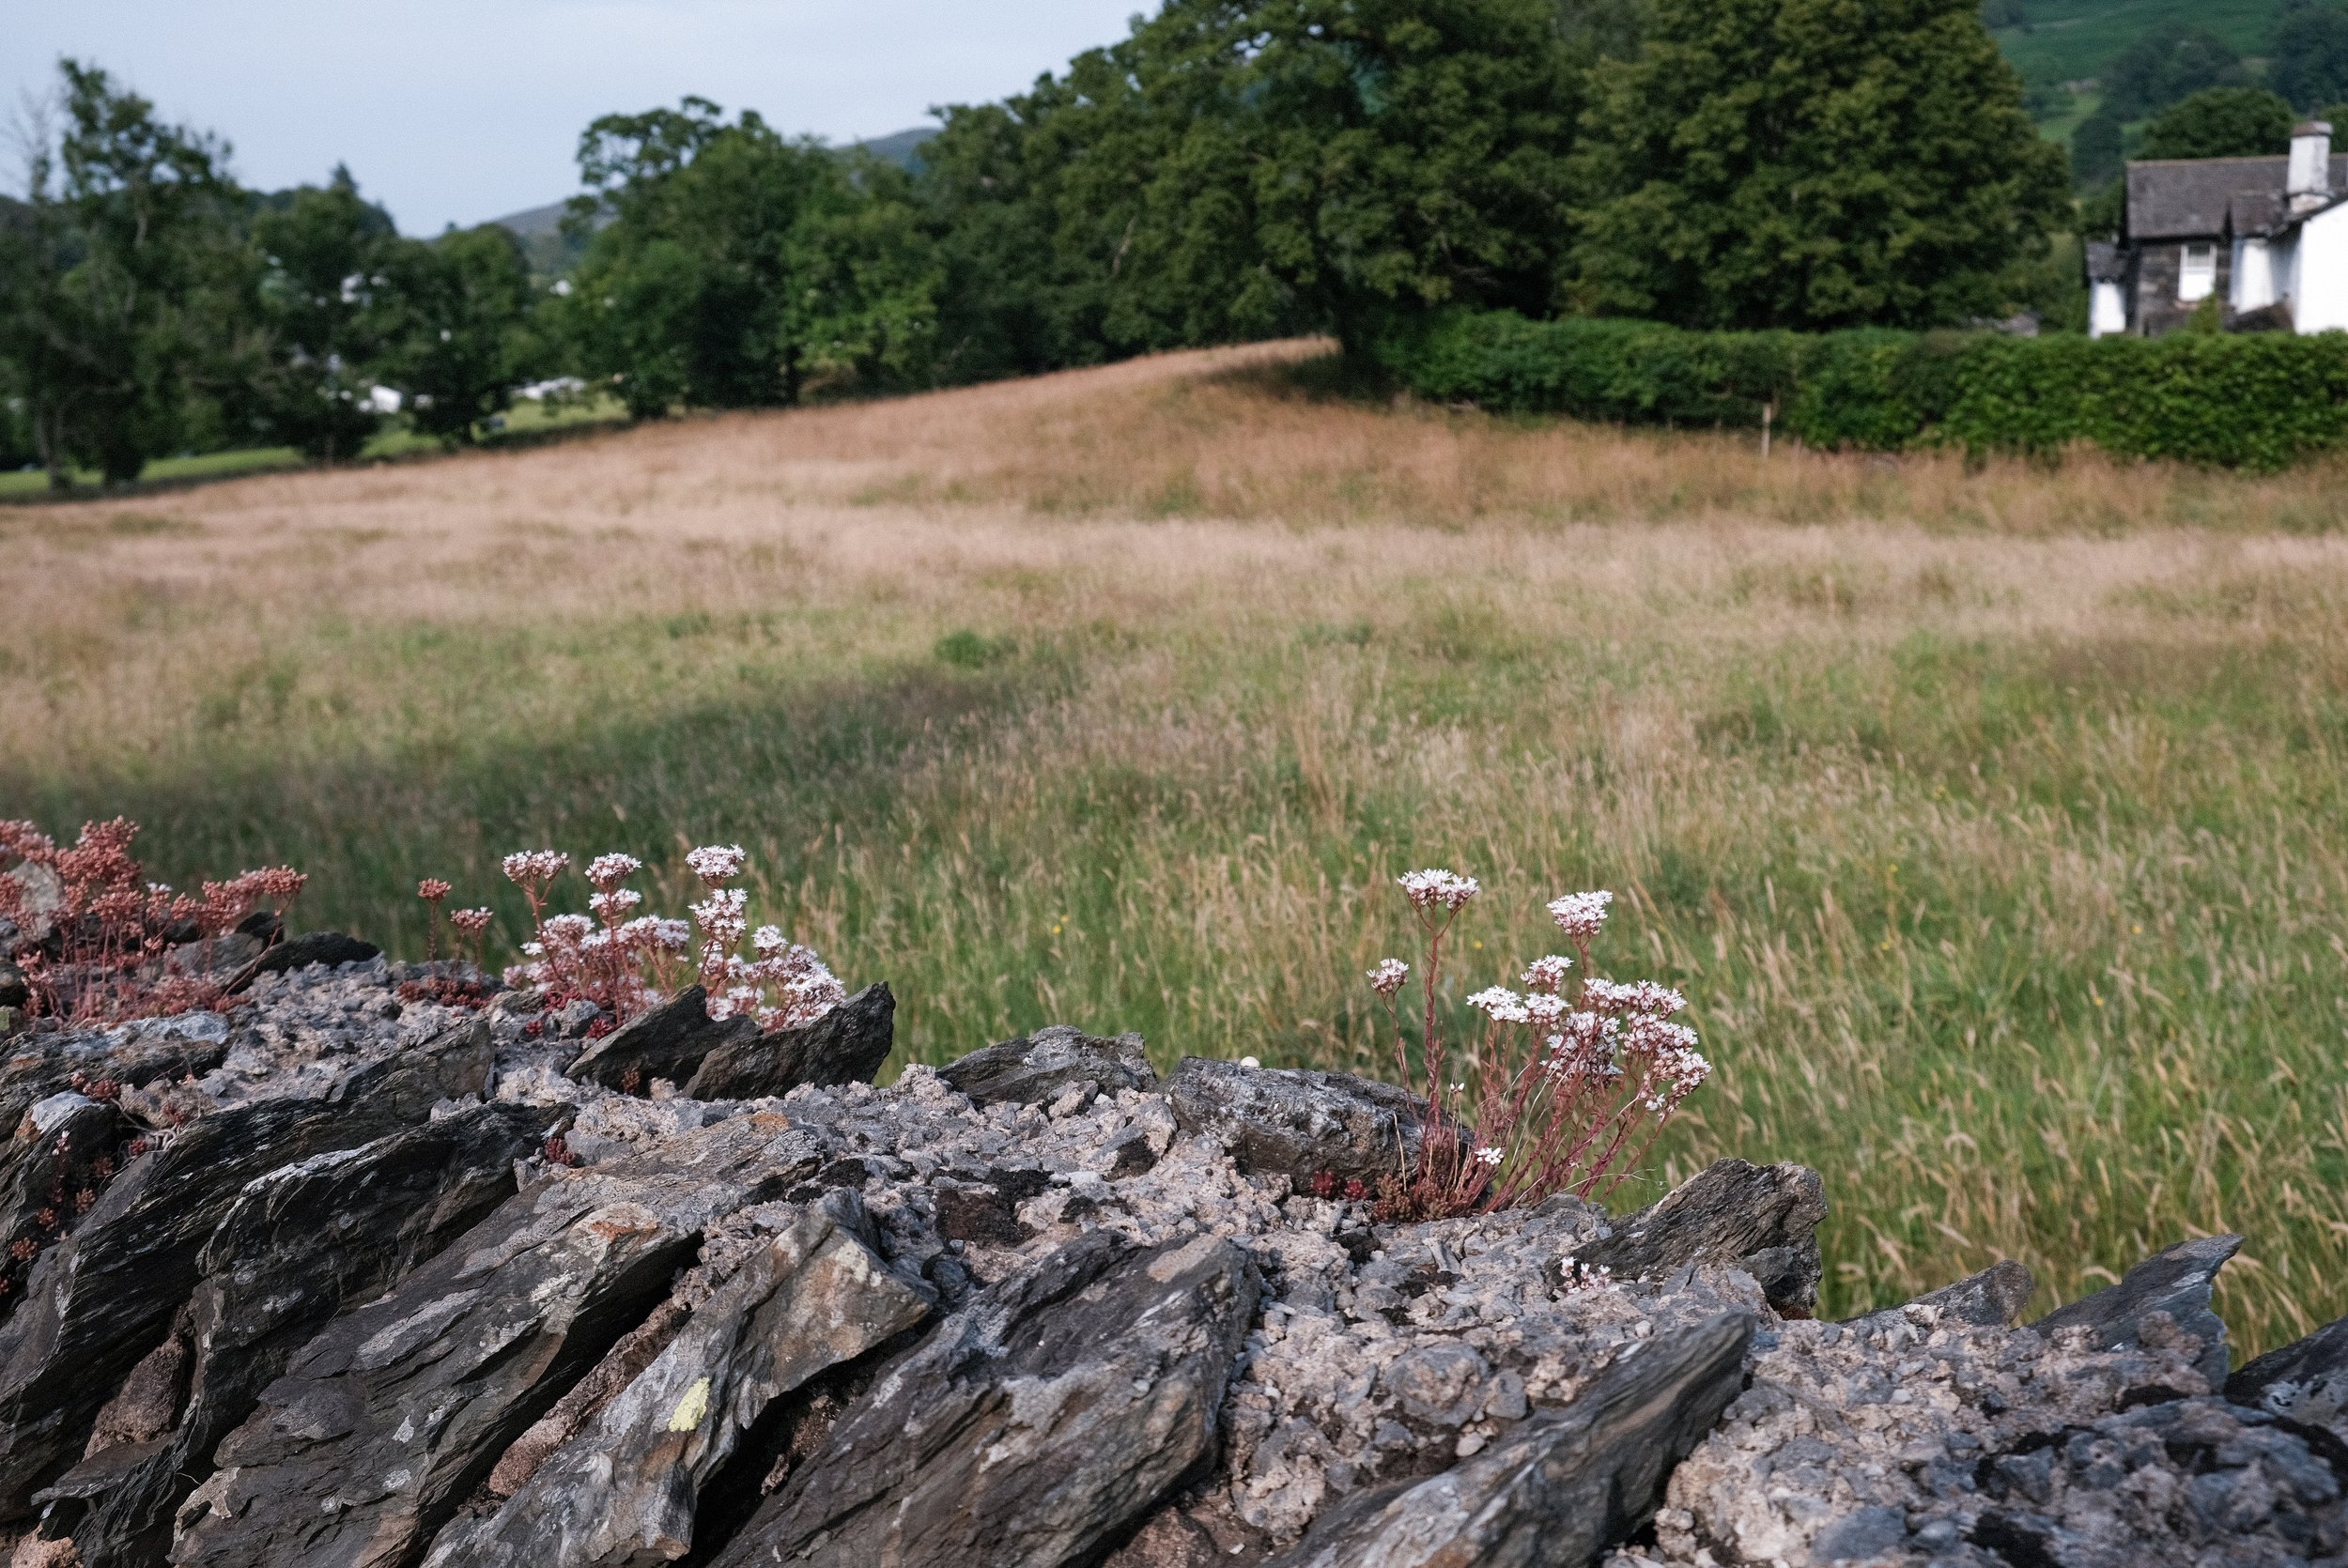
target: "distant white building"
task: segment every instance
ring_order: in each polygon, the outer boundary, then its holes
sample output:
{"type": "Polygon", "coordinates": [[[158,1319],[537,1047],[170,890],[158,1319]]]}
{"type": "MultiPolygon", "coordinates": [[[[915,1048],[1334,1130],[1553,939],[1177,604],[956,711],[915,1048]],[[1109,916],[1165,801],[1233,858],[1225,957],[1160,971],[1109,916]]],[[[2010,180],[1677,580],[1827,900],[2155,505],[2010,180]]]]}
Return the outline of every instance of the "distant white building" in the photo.
{"type": "Polygon", "coordinates": [[[2229,330],[2308,332],[2348,329],[2348,158],[2331,153],[2329,124],[2314,120],[2294,128],[2289,154],[2283,157],[2131,161],[2126,167],[2127,232],[2123,243],[2087,246],[2091,334],[2159,336],[2183,325],[2212,298],[2218,299],[2229,330]]]}
{"type": "Polygon", "coordinates": [[[397,414],[404,406],[405,397],[398,390],[378,384],[371,387],[364,396],[364,405],[370,411],[380,414],[397,414]]]}

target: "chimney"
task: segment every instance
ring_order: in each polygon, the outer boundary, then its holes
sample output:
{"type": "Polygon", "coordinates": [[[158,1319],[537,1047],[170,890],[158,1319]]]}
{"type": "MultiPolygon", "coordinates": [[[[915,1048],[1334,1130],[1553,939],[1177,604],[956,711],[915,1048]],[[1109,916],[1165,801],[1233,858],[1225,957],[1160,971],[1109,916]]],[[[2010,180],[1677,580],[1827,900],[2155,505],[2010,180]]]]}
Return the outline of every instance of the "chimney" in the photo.
{"type": "Polygon", "coordinates": [[[2293,130],[2288,161],[2287,194],[2293,212],[2303,212],[2325,204],[2330,198],[2329,177],[2331,126],[2325,121],[2310,120],[2298,125],[2293,130]]]}

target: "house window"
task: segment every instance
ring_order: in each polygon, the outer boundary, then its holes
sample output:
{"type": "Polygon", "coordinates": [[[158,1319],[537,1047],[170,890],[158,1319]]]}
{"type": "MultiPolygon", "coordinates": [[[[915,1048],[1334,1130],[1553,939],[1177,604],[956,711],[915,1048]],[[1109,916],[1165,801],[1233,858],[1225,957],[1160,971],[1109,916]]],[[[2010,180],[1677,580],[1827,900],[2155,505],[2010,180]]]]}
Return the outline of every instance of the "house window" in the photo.
{"type": "Polygon", "coordinates": [[[2205,299],[2214,292],[2216,278],[2216,249],[2212,243],[2188,243],[2183,246],[2177,296],[2181,302],[2193,302],[2205,299]]]}

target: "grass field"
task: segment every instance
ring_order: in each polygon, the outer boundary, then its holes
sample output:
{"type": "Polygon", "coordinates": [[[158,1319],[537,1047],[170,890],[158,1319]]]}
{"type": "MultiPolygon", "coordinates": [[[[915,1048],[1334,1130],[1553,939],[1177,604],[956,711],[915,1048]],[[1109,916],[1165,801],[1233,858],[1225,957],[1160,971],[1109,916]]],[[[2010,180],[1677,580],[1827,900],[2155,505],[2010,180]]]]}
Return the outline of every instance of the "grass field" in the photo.
{"type": "Polygon", "coordinates": [[[1539,902],[1582,885],[1619,892],[1607,966],[1684,986],[1719,1072],[1645,1174],[1646,1191],[1722,1152],[1817,1165],[1831,1191],[1830,1309],[1892,1300],[2009,1254],[2038,1269],[2050,1305],[2186,1232],[2247,1232],[2224,1306],[2253,1346],[2348,1311],[2348,469],[2252,478],[2077,459],[2061,468],[1755,452],[1748,440],[1533,425],[1322,396],[1312,346],[1272,345],[876,405],[667,423],[544,450],[239,481],[138,500],[0,511],[13,613],[0,619],[0,807],[66,828],[85,815],[132,813],[169,877],[287,859],[316,873],[303,917],[420,949],[420,875],[519,913],[494,863],[509,848],[630,849],[654,867],[655,906],[681,914],[685,845],[739,839],[755,854],[754,911],[813,941],[849,980],[895,984],[903,1054],[936,1061],[1050,1021],[1145,1031],[1154,1049],[1383,1069],[1362,970],[1407,943],[1394,874],[1441,863],[1484,878],[1456,975],[1461,995],[1547,950],[1539,902]]]}
{"type": "MultiPolygon", "coordinates": [[[[302,467],[303,457],[294,447],[240,449],[160,459],[149,463],[140,478],[145,485],[172,485],[302,467]]],[[[529,442],[585,425],[621,423],[626,415],[615,399],[600,398],[548,407],[536,401],[519,401],[504,417],[502,428],[486,433],[483,443],[490,447],[529,442]]],[[[418,434],[399,422],[387,424],[364,448],[358,461],[370,463],[436,454],[442,450],[437,438],[418,434]]],[[[21,470],[0,473],[0,501],[47,499],[51,493],[45,471],[21,470]]],[[[77,471],[73,476],[78,485],[96,487],[100,477],[93,471],[77,471]]]]}

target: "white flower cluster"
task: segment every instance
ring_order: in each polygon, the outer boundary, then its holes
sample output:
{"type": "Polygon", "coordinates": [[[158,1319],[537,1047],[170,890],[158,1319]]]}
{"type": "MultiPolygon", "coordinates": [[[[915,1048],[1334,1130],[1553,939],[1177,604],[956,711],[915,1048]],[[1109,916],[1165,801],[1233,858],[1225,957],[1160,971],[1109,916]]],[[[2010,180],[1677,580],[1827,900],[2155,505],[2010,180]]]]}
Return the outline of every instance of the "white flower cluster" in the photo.
{"type": "Polygon", "coordinates": [[[1398,879],[1413,907],[1423,911],[1438,907],[1455,913],[1476,896],[1480,889],[1475,878],[1459,876],[1444,869],[1429,869],[1411,872],[1398,879]]]}
{"type": "Polygon", "coordinates": [[[586,873],[589,881],[598,888],[609,890],[641,869],[641,862],[633,856],[619,853],[610,853],[596,856],[591,863],[586,873]]]}
{"type": "Polygon", "coordinates": [[[1468,997],[1467,1005],[1484,1012],[1496,1023],[1522,1023],[1529,1022],[1531,1015],[1522,998],[1504,988],[1492,987],[1468,997]]]}
{"type": "Polygon", "coordinates": [[[697,847],[686,855],[687,866],[710,887],[718,887],[740,873],[747,861],[747,854],[740,845],[697,847]]]}
{"type": "Polygon", "coordinates": [[[504,875],[517,885],[540,888],[559,876],[569,864],[570,857],[566,853],[549,850],[513,853],[503,857],[502,867],[504,875]]]}
{"type": "Polygon", "coordinates": [[[1381,961],[1367,975],[1373,992],[1380,996],[1390,999],[1397,994],[1406,980],[1410,965],[1397,959],[1388,958],[1381,961]]]}
{"type": "Polygon", "coordinates": [[[706,989],[711,1017],[753,1016],[768,1030],[814,1022],[844,999],[844,987],[811,948],[791,942],[779,927],[762,926],[751,940],[755,957],[742,958],[736,950],[749,928],[747,891],[723,885],[747,865],[747,853],[738,845],[695,847],[685,860],[710,891],[688,908],[695,923],[631,913],[642,906],[643,895],[620,884],[642,869],[641,860],[617,853],[596,856],[586,869],[595,889],[588,901],[593,915],[542,915],[546,888],[569,864],[568,854],[553,851],[519,852],[504,858],[504,872],[525,890],[540,916],[535,936],[521,948],[525,961],[505,972],[508,984],[540,986],[556,994],[592,998],[624,1019],[697,977],[706,989]]]}
{"type": "Polygon", "coordinates": [[[1573,961],[1567,957],[1552,954],[1533,961],[1522,974],[1522,980],[1535,992],[1553,993],[1562,991],[1573,961]]]}
{"type": "Polygon", "coordinates": [[[1589,891],[1562,896],[1546,906],[1561,930],[1576,942],[1586,944],[1595,938],[1602,927],[1614,896],[1610,891],[1589,891]]]}
{"type": "Polygon", "coordinates": [[[1497,1166],[1503,1161],[1504,1152],[1500,1147],[1488,1145],[1475,1149],[1474,1158],[1479,1162],[1491,1166],[1497,1166]]]}

